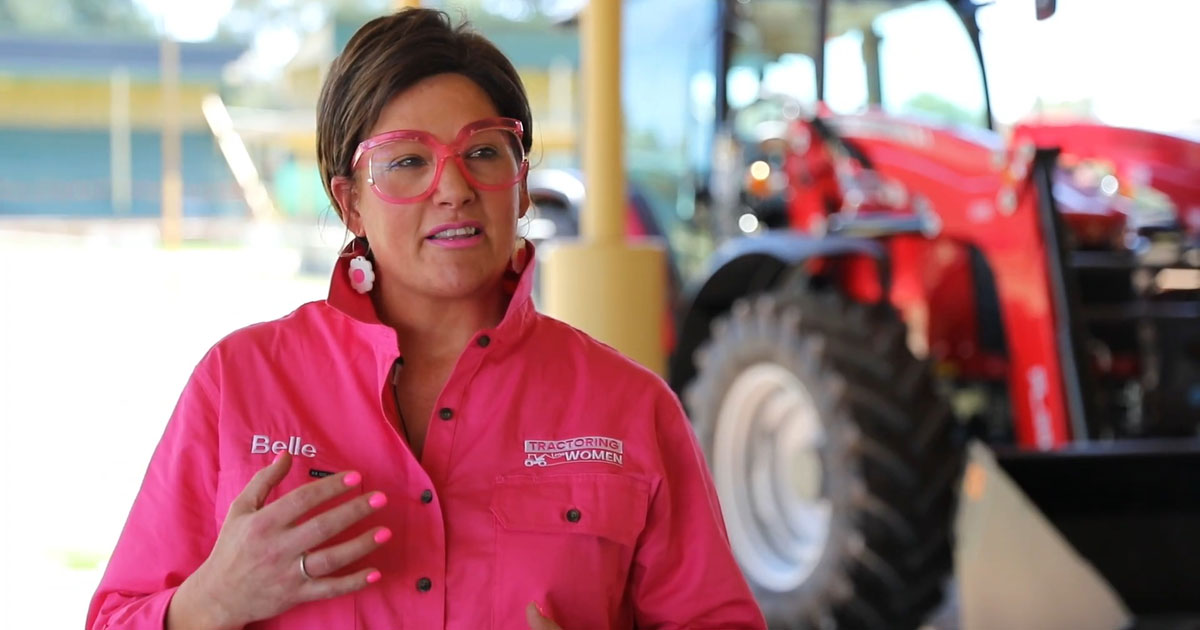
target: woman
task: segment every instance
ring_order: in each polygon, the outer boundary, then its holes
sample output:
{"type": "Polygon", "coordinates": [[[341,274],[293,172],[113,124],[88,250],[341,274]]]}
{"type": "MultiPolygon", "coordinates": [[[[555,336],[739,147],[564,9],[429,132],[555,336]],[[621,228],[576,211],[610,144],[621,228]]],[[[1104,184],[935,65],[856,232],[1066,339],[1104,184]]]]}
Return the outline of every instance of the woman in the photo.
{"type": "Polygon", "coordinates": [[[415,628],[578,630],[590,628],[762,628],[762,619],[730,554],[712,485],[681,409],[661,380],[578,331],[535,312],[530,300],[530,249],[515,230],[530,204],[525,182],[532,121],[524,89],[512,65],[493,45],[432,10],[408,10],[369,22],[353,37],[325,80],[318,112],[318,157],[334,208],[356,238],[337,264],[327,301],[307,304],[281,320],[242,329],[217,344],[198,365],[159,444],[118,545],[89,610],[88,628],[415,628]]]}

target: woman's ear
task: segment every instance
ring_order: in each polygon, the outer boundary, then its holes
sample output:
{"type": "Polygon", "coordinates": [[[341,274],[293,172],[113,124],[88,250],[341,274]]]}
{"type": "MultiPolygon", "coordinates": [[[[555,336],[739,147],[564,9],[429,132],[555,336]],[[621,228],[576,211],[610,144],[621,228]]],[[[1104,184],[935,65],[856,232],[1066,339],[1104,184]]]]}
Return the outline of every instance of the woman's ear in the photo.
{"type": "Polygon", "coordinates": [[[358,194],[353,177],[344,176],[333,176],[330,187],[341,216],[349,231],[361,238],[364,234],[362,218],[357,208],[358,194]]]}
{"type": "Polygon", "coordinates": [[[519,188],[519,204],[518,219],[525,217],[531,206],[531,200],[528,189],[527,178],[522,178],[519,188]]]}

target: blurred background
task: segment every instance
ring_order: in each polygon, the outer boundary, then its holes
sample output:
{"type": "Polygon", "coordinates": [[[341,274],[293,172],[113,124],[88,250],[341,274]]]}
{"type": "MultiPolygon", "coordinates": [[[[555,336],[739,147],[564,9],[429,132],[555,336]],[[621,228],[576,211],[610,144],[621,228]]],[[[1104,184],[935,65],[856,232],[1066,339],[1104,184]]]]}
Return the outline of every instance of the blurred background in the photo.
{"type": "MultiPolygon", "coordinates": [[[[284,315],[304,301],[322,298],[344,231],[322,189],[315,158],[315,102],[328,65],[360,24],[395,7],[387,0],[0,0],[0,458],[10,480],[0,486],[0,628],[78,628],[166,419],[192,367],[208,347],[237,327],[284,315]]],[[[666,245],[675,292],[701,277],[713,252],[728,238],[761,232],[770,218],[760,212],[720,212],[724,181],[717,177],[728,139],[755,135],[789,103],[816,110],[817,48],[825,61],[823,107],[828,115],[860,113],[870,105],[972,134],[992,128],[1003,138],[1019,121],[1090,121],[1200,139],[1200,83],[1180,74],[1180,60],[1195,52],[1200,3],[1171,0],[1060,0],[1053,20],[1037,21],[1029,0],[999,0],[976,11],[992,111],[985,109],[983,73],[956,10],[946,1],[831,3],[824,40],[818,39],[816,1],[624,0],[621,47],[625,161],[630,190],[628,234],[660,237],[666,245]],[[863,54],[865,37],[880,42],[874,65],[863,54]]],[[[535,123],[532,181],[541,193],[529,237],[541,241],[578,234],[582,198],[579,0],[425,0],[425,5],[466,17],[512,59],[526,81],[535,123]]]]}

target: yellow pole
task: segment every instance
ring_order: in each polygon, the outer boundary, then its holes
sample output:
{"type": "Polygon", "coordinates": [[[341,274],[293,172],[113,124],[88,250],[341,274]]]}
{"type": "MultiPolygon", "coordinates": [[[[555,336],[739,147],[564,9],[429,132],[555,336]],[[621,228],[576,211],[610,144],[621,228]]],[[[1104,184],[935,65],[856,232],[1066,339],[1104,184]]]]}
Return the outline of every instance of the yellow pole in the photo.
{"type": "Polygon", "coordinates": [[[656,242],[627,243],[623,238],[627,203],[623,168],[620,81],[620,0],[591,0],[581,14],[581,36],[585,101],[584,168],[588,191],[586,205],[582,213],[582,239],[550,244],[544,253],[545,308],[548,314],[575,326],[662,375],[666,366],[662,332],[666,303],[666,258],[663,246],[656,242]]]}
{"type": "Polygon", "coordinates": [[[421,5],[421,0],[393,0],[393,7],[396,12],[406,8],[419,8],[421,5]]]}
{"type": "Polygon", "coordinates": [[[585,115],[583,164],[588,182],[588,209],[582,216],[582,235],[596,244],[607,245],[622,242],[622,222],[626,196],[622,149],[623,128],[620,97],[620,40],[621,0],[592,0],[584,10],[581,19],[581,43],[583,47],[585,115]]]}

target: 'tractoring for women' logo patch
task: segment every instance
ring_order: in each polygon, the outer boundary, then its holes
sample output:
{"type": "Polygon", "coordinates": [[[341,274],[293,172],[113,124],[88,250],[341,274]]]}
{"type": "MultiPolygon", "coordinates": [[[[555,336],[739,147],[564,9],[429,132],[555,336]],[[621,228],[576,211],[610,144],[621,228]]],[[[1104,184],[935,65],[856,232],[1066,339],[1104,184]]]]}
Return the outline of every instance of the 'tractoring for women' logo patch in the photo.
{"type": "Polygon", "coordinates": [[[557,440],[525,440],[525,467],[544,467],[570,463],[601,462],[623,467],[623,441],[605,436],[588,436],[557,440]]]}

